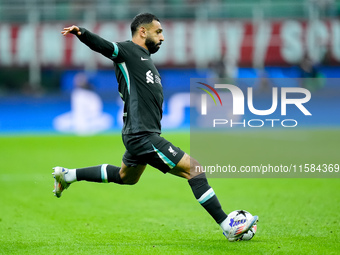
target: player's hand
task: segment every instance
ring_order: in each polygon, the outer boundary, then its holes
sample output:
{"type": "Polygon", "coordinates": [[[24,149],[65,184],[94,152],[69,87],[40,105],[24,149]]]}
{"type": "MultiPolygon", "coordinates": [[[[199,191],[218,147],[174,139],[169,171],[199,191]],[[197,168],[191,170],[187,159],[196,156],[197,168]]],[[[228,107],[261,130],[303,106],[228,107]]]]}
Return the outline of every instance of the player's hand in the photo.
{"type": "Polygon", "coordinates": [[[62,35],[64,35],[64,36],[70,33],[74,34],[81,35],[81,33],[79,27],[78,27],[74,25],[73,26],[67,27],[62,30],[64,31],[61,31],[62,35]]]}

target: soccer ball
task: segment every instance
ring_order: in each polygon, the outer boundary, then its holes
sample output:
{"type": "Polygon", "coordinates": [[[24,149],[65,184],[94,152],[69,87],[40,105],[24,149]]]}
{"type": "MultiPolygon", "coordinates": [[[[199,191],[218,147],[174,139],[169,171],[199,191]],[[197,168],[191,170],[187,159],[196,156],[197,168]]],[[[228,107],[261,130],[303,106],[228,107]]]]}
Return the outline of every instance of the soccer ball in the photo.
{"type": "MultiPolygon", "coordinates": [[[[254,217],[248,211],[242,210],[235,210],[228,215],[228,217],[230,220],[230,228],[236,222],[244,223],[246,220],[250,220],[254,217]]],[[[255,222],[251,229],[250,229],[245,233],[233,240],[234,241],[251,240],[254,236],[257,230],[257,223],[255,222]]]]}

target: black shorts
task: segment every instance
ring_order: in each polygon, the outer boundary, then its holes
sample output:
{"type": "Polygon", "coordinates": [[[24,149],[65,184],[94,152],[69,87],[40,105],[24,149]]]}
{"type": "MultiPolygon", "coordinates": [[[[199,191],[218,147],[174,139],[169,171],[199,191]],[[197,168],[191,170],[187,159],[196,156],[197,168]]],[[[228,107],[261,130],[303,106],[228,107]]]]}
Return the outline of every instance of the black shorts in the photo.
{"type": "Polygon", "coordinates": [[[157,133],[142,133],[144,134],[124,135],[122,136],[124,144],[126,148],[126,152],[123,156],[123,161],[126,166],[131,167],[135,167],[139,164],[142,165],[146,165],[148,164],[158,169],[164,173],[166,173],[176,166],[181,159],[184,155],[184,152],[180,148],[175,146],[171,143],[162,137],[157,133]]]}

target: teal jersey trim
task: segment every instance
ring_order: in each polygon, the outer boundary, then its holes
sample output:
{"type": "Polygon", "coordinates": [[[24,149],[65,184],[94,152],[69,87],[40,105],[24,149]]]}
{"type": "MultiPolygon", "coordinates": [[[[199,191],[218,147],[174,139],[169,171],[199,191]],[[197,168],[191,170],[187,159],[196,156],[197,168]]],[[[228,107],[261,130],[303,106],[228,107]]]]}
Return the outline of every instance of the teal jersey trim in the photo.
{"type": "Polygon", "coordinates": [[[164,163],[168,165],[171,169],[175,167],[177,165],[175,164],[160,151],[153,145],[152,145],[154,150],[162,160],[164,163]]]}
{"type": "Polygon", "coordinates": [[[128,92],[130,95],[130,86],[129,73],[127,68],[125,62],[121,62],[123,63],[117,63],[118,66],[122,72],[125,79],[127,86],[128,92]]]}
{"type": "Polygon", "coordinates": [[[112,43],[114,46],[114,51],[112,55],[113,57],[117,57],[119,52],[119,49],[117,44],[113,42],[112,43]]]}

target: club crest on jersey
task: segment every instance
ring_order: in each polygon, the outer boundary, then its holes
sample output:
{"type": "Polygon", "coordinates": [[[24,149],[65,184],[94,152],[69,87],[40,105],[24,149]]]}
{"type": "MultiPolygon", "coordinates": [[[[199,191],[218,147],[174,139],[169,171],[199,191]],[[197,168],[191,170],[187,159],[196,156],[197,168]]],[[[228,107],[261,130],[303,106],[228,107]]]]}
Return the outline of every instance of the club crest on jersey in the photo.
{"type": "Polygon", "coordinates": [[[154,80],[153,73],[152,74],[151,70],[150,70],[146,72],[146,81],[147,83],[151,83],[154,84],[154,80]]]}
{"type": "Polygon", "coordinates": [[[161,79],[158,75],[154,75],[151,70],[150,70],[146,72],[146,82],[149,83],[153,83],[151,84],[157,83],[161,85],[161,79]]]}

